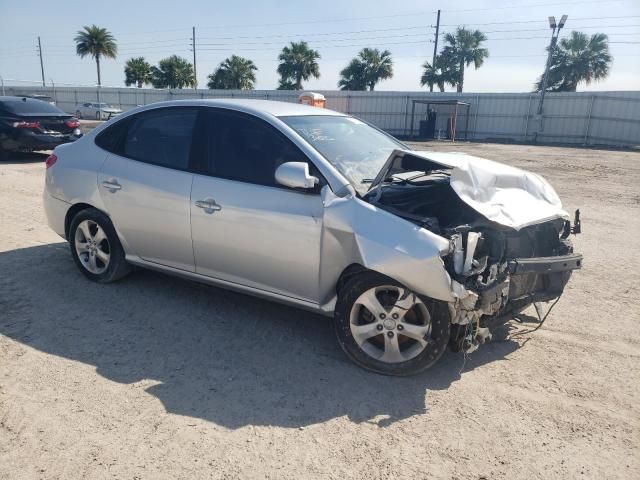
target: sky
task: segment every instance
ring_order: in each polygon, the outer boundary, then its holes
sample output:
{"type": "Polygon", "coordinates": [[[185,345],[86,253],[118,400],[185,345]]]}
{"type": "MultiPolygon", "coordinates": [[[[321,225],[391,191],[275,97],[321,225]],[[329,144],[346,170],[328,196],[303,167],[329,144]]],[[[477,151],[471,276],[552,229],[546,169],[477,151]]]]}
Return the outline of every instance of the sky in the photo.
{"type": "Polygon", "coordinates": [[[74,36],[82,26],[93,24],[107,28],[115,36],[118,46],[118,58],[102,60],[102,84],[106,86],[124,86],[124,64],[128,58],[142,56],[152,64],[175,53],[192,61],[191,39],[192,27],[196,28],[197,75],[201,88],[219,63],[233,53],[252,59],[258,67],[256,89],[273,89],[278,85],[277,56],[284,45],[291,41],[305,40],[321,53],[320,66],[321,77],[304,83],[305,89],[336,90],[340,70],[364,47],[388,49],[394,58],[394,77],[378,84],[376,90],[415,91],[424,89],[419,83],[423,62],[432,58],[435,38],[436,10],[441,9],[440,48],[443,35],[461,25],[485,32],[490,56],[478,70],[468,68],[465,75],[465,92],[529,92],[544,67],[550,35],[547,16],[568,14],[568,20],[560,38],[574,30],[608,34],[614,59],[608,79],[588,86],[580,85],[578,91],[640,90],[640,0],[461,0],[454,2],[419,0],[324,0],[318,3],[284,0],[204,1],[120,1],[67,0],[63,2],[0,0],[0,75],[6,84],[36,84],[42,80],[36,38],[41,37],[46,84],[96,85],[97,81],[95,62],[89,57],[82,59],[75,54],[74,36]]]}

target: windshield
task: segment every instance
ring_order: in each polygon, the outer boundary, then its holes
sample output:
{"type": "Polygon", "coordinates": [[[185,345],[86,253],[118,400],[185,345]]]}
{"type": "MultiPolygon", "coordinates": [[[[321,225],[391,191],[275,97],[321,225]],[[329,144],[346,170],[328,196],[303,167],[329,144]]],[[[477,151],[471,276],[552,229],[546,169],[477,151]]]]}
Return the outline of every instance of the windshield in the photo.
{"type": "Polygon", "coordinates": [[[348,179],[360,193],[366,192],[370,184],[384,165],[393,150],[408,148],[390,136],[353,117],[320,115],[322,116],[296,116],[280,117],[280,119],[302,136],[306,140],[348,179]]]}

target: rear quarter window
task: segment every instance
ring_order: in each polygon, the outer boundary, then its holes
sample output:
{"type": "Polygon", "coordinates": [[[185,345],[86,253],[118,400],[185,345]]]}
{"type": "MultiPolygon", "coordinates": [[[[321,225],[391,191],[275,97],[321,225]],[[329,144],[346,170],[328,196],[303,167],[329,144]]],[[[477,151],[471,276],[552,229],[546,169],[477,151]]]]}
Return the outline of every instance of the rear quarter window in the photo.
{"type": "Polygon", "coordinates": [[[97,135],[95,139],[96,145],[103,149],[115,154],[122,154],[123,150],[124,141],[130,121],[130,118],[125,118],[108,127],[97,135]]]}

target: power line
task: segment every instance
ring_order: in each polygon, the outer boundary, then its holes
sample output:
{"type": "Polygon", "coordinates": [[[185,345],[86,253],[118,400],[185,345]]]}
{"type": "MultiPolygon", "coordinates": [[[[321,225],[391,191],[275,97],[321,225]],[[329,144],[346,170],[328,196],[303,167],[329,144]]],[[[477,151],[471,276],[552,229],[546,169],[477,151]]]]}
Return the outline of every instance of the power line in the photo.
{"type": "MultiPolygon", "coordinates": [[[[420,37],[425,37],[429,34],[423,33],[419,33],[415,34],[411,34],[391,35],[385,36],[363,37],[348,38],[324,40],[321,42],[337,42],[350,41],[373,40],[393,38],[420,37]]],[[[277,42],[245,42],[223,43],[198,43],[202,46],[226,46],[259,45],[283,45],[282,40],[277,42]]]]}
{"type": "Polygon", "coordinates": [[[445,12],[458,13],[469,12],[486,11],[510,9],[514,9],[533,8],[549,6],[568,6],[590,4],[617,3],[623,2],[625,0],[579,0],[581,1],[567,2],[557,2],[534,4],[525,4],[511,5],[496,7],[490,7],[466,9],[460,9],[444,10],[445,12]]]}
{"type": "MultiPolygon", "coordinates": [[[[457,24],[441,25],[447,27],[470,26],[502,25],[505,24],[518,24],[541,23],[546,23],[546,20],[529,20],[515,21],[510,21],[493,22],[481,23],[466,23],[462,22],[457,24]]],[[[586,17],[572,18],[572,22],[582,20],[598,20],[619,19],[640,18],[640,15],[636,15],[634,16],[619,16],[597,17],[586,17]]]]}

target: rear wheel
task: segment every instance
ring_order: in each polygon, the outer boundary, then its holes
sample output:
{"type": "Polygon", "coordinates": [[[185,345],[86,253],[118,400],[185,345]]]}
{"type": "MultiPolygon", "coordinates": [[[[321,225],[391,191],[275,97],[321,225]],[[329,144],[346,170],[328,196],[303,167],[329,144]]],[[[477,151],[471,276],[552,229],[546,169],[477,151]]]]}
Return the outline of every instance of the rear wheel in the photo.
{"type": "Polygon", "coordinates": [[[68,238],[72,255],[77,266],[86,277],[93,281],[101,283],[110,283],[124,277],[130,272],[131,268],[125,259],[125,255],[114,228],[109,218],[103,213],[94,209],[81,210],[73,219],[69,229],[68,238]]]}
{"type": "Polygon", "coordinates": [[[334,322],[336,333],[341,346],[346,353],[356,364],[378,373],[401,376],[415,374],[432,366],[444,353],[449,337],[450,319],[446,303],[417,295],[394,280],[374,272],[366,272],[348,281],[341,289],[336,307],[334,322]]]}
{"type": "Polygon", "coordinates": [[[100,112],[96,112],[96,120],[101,120],[101,114],[100,112]]]}

